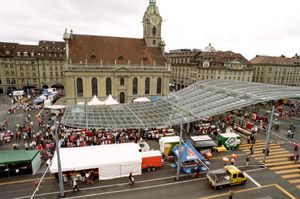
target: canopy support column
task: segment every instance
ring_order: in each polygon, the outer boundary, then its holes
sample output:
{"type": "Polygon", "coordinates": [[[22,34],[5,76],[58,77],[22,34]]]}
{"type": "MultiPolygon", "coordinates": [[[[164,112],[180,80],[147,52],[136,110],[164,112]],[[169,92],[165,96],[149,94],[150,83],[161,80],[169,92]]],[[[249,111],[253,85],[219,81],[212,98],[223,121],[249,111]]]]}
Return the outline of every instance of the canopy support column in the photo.
{"type": "Polygon", "coordinates": [[[183,126],[183,118],[182,118],[180,126],[180,139],[178,151],[177,167],[177,171],[176,180],[178,181],[180,176],[181,162],[181,148],[182,142],[183,126]]]}

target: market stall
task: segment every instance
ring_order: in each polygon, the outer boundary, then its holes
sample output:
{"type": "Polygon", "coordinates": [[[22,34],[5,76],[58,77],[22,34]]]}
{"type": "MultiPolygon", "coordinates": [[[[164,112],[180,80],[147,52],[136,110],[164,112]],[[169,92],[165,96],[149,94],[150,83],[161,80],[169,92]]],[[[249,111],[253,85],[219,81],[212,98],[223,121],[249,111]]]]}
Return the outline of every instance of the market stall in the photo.
{"type": "MultiPolygon", "coordinates": [[[[121,143],[123,144],[104,145],[100,145],[83,147],[61,148],[60,151],[61,167],[63,172],[70,171],[77,171],[93,169],[98,169],[99,177],[100,180],[110,179],[123,177],[128,176],[131,171],[135,175],[140,175],[142,171],[141,165],[142,159],[141,155],[139,151],[140,148],[138,144],[132,143],[121,143]]],[[[57,163],[57,156],[56,152],[55,152],[50,169],[50,173],[54,173],[58,172],[57,163]]]]}
{"type": "Polygon", "coordinates": [[[36,174],[41,164],[41,160],[39,151],[33,150],[15,150],[13,151],[0,151],[0,177],[6,177],[19,175],[26,174],[36,174]]]}

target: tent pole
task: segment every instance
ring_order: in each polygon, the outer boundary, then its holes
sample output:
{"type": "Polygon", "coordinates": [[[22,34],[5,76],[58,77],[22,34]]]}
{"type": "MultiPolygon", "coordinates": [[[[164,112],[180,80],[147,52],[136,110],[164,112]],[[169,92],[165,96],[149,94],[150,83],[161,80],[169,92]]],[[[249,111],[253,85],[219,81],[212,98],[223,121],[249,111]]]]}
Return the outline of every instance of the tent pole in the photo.
{"type": "Polygon", "coordinates": [[[181,162],[180,164],[181,160],[181,148],[182,142],[183,126],[183,119],[181,119],[180,130],[180,138],[178,152],[177,167],[177,171],[176,180],[178,181],[180,176],[181,162]]]}

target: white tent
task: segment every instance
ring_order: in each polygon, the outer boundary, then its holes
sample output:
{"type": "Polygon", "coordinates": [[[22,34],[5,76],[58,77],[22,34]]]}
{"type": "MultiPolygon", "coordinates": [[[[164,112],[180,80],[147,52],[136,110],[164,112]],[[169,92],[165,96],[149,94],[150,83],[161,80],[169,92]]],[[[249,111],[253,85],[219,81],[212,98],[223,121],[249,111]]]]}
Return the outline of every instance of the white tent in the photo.
{"type": "Polygon", "coordinates": [[[94,95],[91,101],[88,102],[88,105],[102,105],[105,103],[101,101],[96,97],[98,96],[94,95]]]}
{"type": "Polygon", "coordinates": [[[147,102],[151,101],[151,100],[145,97],[139,97],[141,98],[137,98],[133,100],[134,103],[139,102],[147,102]]]}
{"type": "Polygon", "coordinates": [[[49,105],[45,106],[45,109],[50,109],[50,111],[51,113],[56,115],[63,114],[66,107],[65,105],[49,105]]]}
{"type": "MultiPolygon", "coordinates": [[[[120,144],[116,144],[100,145],[84,147],[61,148],[60,151],[61,167],[63,172],[66,171],[74,171],[99,168],[99,179],[110,179],[128,176],[131,171],[135,175],[140,175],[142,171],[141,165],[142,159],[141,155],[139,151],[140,148],[138,144],[132,143],[124,143],[120,144]]],[[[50,173],[54,173],[58,172],[57,163],[57,156],[56,152],[55,152],[50,169],[50,173]]]]}
{"type": "Polygon", "coordinates": [[[117,100],[113,99],[113,98],[110,94],[106,100],[105,99],[105,104],[108,105],[114,105],[119,104],[117,100]]]}

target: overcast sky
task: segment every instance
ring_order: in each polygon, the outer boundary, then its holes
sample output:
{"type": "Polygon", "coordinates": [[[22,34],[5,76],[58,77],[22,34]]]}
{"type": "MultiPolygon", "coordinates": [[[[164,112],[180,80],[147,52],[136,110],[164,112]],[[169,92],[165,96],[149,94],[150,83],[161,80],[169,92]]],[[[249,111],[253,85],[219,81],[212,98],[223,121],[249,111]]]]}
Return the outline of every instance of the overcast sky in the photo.
{"type": "MultiPolygon", "coordinates": [[[[210,43],[218,50],[230,50],[243,54],[246,58],[251,59],[257,54],[277,56],[281,55],[292,56],[296,53],[300,54],[300,0],[294,0],[171,0],[156,0],[160,13],[163,19],[162,36],[166,44],[166,50],[182,48],[195,48],[202,49],[210,43]]],[[[0,10],[0,41],[35,44],[40,40],[55,40],[62,41],[62,37],[65,27],[72,28],[75,34],[83,34],[142,38],[142,18],[150,0],[9,0],[1,3],[0,10]]]]}

